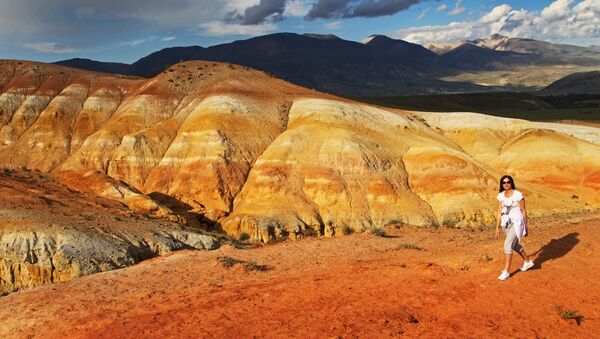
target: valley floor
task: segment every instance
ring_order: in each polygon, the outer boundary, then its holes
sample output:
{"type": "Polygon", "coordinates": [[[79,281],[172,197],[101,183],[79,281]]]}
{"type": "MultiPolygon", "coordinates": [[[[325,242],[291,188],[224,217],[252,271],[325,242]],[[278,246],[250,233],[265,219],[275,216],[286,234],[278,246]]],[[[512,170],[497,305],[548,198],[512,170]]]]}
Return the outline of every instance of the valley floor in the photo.
{"type": "Polygon", "coordinates": [[[532,221],[531,234],[523,243],[537,265],[528,272],[519,272],[520,258],[514,258],[511,279],[503,282],[496,280],[503,264],[502,239],[495,239],[492,230],[419,229],[409,226],[388,230],[386,238],[366,233],[330,239],[313,238],[245,249],[226,246],[214,251],[182,251],[146,261],[134,266],[0,297],[0,337],[302,337],[486,337],[591,337],[600,332],[600,290],[596,282],[600,267],[600,214],[537,219],[532,221]],[[225,268],[223,256],[269,266],[267,271],[251,270],[260,266],[238,264],[225,268]]]}

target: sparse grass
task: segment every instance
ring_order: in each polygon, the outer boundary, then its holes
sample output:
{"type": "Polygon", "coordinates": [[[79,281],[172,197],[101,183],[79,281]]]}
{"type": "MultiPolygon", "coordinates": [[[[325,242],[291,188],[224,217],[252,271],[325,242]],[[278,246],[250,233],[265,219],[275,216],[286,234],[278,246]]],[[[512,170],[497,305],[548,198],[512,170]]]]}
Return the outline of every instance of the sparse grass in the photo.
{"type": "Polygon", "coordinates": [[[413,314],[409,314],[408,319],[407,319],[409,323],[414,324],[420,323],[419,322],[419,321],[413,314]]]}
{"type": "Polygon", "coordinates": [[[583,315],[579,314],[579,312],[574,310],[569,309],[565,309],[564,310],[563,305],[557,305],[556,308],[557,312],[561,318],[561,319],[566,320],[575,320],[575,321],[579,326],[581,323],[584,319],[583,315]]]}
{"type": "Polygon", "coordinates": [[[446,218],[442,221],[442,225],[446,226],[444,227],[455,229],[458,222],[458,220],[454,218],[446,218]]]}
{"type": "Polygon", "coordinates": [[[440,227],[440,225],[438,221],[434,219],[432,220],[431,221],[429,227],[435,229],[439,229],[440,227]]]}
{"type": "Polygon", "coordinates": [[[244,264],[244,268],[246,272],[253,271],[265,271],[269,270],[269,267],[266,265],[262,265],[258,264],[255,262],[248,262],[244,264]]]}
{"type": "Polygon", "coordinates": [[[354,229],[353,229],[347,225],[344,225],[341,230],[343,232],[341,233],[345,235],[349,235],[353,233],[354,233],[354,229]]]}
{"type": "Polygon", "coordinates": [[[395,219],[391,220],[386,223],[386,226],[393,226],[397,229],[399,229],[405,225],[405,223],[403,221],[395,219]]]}
{"type": "Polygon", "coordinates": [[[377,227],[374,227],[369,230],[371,234],[372,234],[379,237],[385,237],[386,235],[385,231],[381,228],[377,227]]]}
{"type": "Polygon", "coordinates": [[[229,242],[234,248],[241,249],[245,247],[245,244],[238,240],[232,237],[225,236],[221,235],[220,235],[216,238],[219,239],[223,242],[229,242]]]}
{"type": "Polygon", "coordinates": [[[425,249],[413,243],[407,242],[405,243],[403,243],[398,246],[399,249],[405,249],[416,250],[421,251],[425,249]]]}
{"type": "Polygon", "coordinates": [[[222,256],[217,258],[218,262],[222,264],[224,268],[230,268],[237,264],[243,263],[244,261],[230,257],[226,256],[222,256]]]}
{"type": "Polygon", "coordinates": [[[266,265],[261,265],[254,262],[250,262],[230,257],[226,256],[217,257],[217,261],[224,267],[228,269],[238,264],[243,265],[245,272],[256,271],[268,271],[270,268],[266,265]]]}

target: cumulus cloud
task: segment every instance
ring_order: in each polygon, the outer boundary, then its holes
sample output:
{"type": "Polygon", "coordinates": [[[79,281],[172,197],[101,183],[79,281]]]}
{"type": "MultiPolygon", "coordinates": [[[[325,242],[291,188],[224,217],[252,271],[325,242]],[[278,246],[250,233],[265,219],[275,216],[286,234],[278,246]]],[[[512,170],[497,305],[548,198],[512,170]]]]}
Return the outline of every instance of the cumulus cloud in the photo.
{"type": "Polygon", "coordinates": [[[62,54],[73,53],[79,50],[74,48],[69,47],[59,44],[51,42],[36,42],[34,43],[28,43],[23,45],[25,48],[39,52],[58,54],[62,54]]]}
{"type": "Polygon", "coordinates": [[[375,17],[391,15],[407,9],[413,5],[428,0],[362,0],[358,1],[350,0],[318,0],[311,8],[305,17],[306,20],[313,20],[319,18],[327,19],[330,18],[343,18],[366,17],[375,17]]]}
{"type": "Polygon", "coordinates": [[[496,22],[498,21],[509,13],[512,9],[509,5],[504,4],[495,7],[488,13],[481,17],[480,21],[484,23],[489,23],[496,22]]]}
{"type": "Polygon", "coordinates": [[[600,38],[600,0],[583,0],[577,3],[573,0],[556,0],[549,5],[540,12],[530,11],[522,9],[514,9],[506,3],[495,7],[476,21],[453,22],[447,25],[414,27],[399,30],[389,35],[416,43],[439,42],[451,42],[459,40],[467,40],[485,37],[498,33],[503,35],[559,42],[568,41],[574,39],[587,40],[600,38]]]}

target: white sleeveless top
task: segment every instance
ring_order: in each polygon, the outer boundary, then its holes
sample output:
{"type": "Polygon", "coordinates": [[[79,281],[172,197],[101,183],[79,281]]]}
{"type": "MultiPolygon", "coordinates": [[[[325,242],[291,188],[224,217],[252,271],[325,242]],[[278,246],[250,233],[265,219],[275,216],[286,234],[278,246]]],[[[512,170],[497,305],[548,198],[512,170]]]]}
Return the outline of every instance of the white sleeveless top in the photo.
{"type": "Polygon", "coordinates": [[[519,201],[524,199],[523,194],[517,190],[513,190],[513,194],[508,198],[504,195],[505,192],[501,192],[497,195],[497,199],[502,205],[502,213],[501,224],[503,228],[507,228],[507,225],[510,220],[515,228],[515,233],[519,239],[527,233],[523,215],[519,205],[519,201]]]}

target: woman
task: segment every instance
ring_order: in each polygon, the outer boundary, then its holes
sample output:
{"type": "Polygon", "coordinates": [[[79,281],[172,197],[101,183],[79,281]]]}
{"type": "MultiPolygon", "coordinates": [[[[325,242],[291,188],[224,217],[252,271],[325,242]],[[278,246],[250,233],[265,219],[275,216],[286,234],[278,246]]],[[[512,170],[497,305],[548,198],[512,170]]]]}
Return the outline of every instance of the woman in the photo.
{"type": "Polygon", "coordinates": [[[504,246],[504,252],[506,256],[505,268],[498,277],[499,280],[507,280],[510,276],[509,270],[512,260],[512,256],[513,250],[520,254],[524,261],[521,271],[525,271],[534,266],[534,262],[529,258],[520,243],[520,239],[524,236],[528,236],[526,227],[527,219],[524,197],[516,188],[512,177],[508,175],[504,175],[500,180],[500,189],[496,199],[499,201],[498,220],[496,227],[496,237],[498,237],[501,225],[506,235],[504,246]]]}

